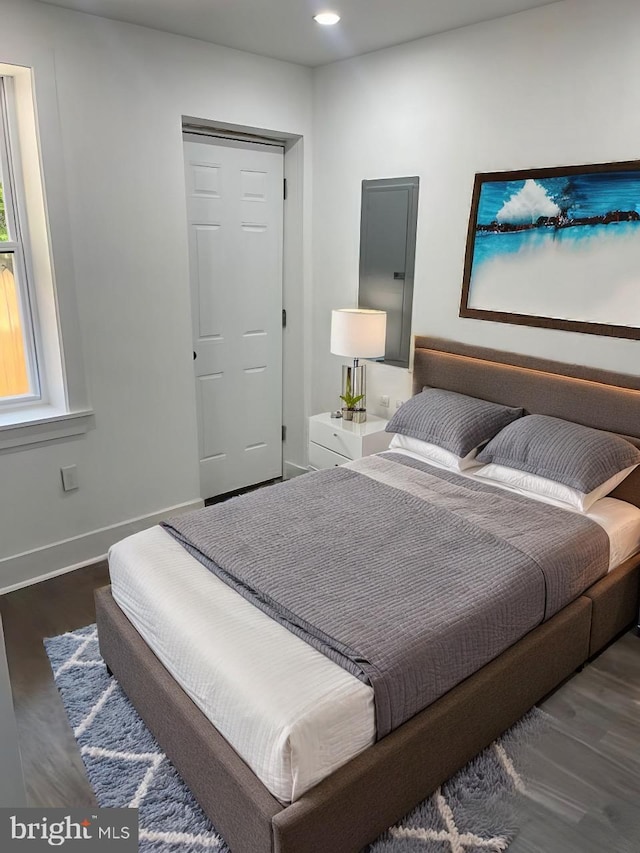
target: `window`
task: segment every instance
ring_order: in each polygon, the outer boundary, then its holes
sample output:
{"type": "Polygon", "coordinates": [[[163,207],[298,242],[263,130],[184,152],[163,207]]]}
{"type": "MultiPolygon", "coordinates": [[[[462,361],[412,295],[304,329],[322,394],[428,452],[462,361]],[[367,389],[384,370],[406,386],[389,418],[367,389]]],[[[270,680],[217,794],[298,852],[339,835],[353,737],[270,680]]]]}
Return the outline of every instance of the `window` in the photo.
{"type": "Polygon", "coordinates": [[[74,277],[62,138],[59,120],[55,70],[51,56],[43,54],[38,56],[38,73],[34,76],[32,56],[19,65],[0,63],[0,451],[80,434],[94,426],[84,369],[74,277]]]}
{"type": "Polygon", "coordinates": [[[40,393],[31,298],[25,256],[24,197],[18,165],[17,146],[11,136],[14,112],[11,79],[0,77],[0,406],[40,399],[40,393]]]}

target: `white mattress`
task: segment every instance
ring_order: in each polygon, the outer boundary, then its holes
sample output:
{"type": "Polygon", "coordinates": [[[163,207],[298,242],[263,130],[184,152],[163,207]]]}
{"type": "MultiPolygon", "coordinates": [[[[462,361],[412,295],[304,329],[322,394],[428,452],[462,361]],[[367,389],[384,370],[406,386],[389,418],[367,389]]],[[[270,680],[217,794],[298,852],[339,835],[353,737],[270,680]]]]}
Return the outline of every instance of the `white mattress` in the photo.
{"type": "Polygon", "coordinates": [[[160,527],[154,527],[119,542],[109,550],[109,564],[114,599],[174,678],[277,799],[290,803],[375,741],[375,719],[372,689],[267,616],[218,579],[160,527]]]}
{"type": "MultiPolygon", "coordinates": [[[[286,803],[294,800],[375,741],[373,690],[264,614],[212,574],[159,526],[126,538],[111,549],[109,559],[113,595],[119,606],[183,689],[236,750],[275,797],[286,803]]],[[[640,549],[640,509],[615,499],[605,498],[597,502],[588,515],[604,527],[611,540],[610,569],[640,549]]]]}

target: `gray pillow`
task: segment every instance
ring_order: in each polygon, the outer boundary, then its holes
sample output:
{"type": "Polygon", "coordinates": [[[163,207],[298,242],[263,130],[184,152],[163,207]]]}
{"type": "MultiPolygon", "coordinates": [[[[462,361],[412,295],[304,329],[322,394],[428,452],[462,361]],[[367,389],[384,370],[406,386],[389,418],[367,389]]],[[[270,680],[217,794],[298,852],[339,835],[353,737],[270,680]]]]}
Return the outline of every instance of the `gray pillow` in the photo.
{"type": "Polygon", "coordinates": [[[495,463],[531,473],[559,482],[588,494],[619,472],[640,462],[640,451],[629,442],[619,436],[553,417],[540,415],[528,415],[504,428],[477,456],[477,460],[486,463],[495,463]]]}
{"type": "Polygon", "coordinates": [[[457,455],[463,457],[494,436],[504,427],[524,414],[523,408],[512,408],[477,398],[437,388],[425,388],[422,392],[414,396],[398,409],[386,427],[387,432],[398,433],[426,441],[444,448],[457,455]]]}

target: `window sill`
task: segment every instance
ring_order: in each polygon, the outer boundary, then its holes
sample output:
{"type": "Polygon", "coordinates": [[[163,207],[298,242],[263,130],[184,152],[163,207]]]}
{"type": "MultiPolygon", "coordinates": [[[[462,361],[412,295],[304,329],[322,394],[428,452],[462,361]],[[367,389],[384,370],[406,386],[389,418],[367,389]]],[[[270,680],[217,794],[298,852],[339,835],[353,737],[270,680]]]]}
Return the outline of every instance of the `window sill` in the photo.
{"type": "Polygon", "coordinates": [[[0,451],[83,434],[94,427],[94,414],[92,410],[85,410],[77,412],[62,412],[50,406],[38,406],[20,411],[0,413],[0,451]]]}

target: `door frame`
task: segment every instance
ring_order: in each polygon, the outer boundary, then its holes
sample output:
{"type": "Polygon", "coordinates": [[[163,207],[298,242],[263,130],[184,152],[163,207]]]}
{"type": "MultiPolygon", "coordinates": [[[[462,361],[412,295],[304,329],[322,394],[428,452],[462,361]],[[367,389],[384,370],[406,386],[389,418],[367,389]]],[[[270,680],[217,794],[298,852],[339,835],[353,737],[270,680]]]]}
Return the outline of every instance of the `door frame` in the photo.
{"type": "MultiPolygon", "coordinates": [[[[284,146],[284,175],[287,191],[283,215],[283,260],[282,303],[287,315],[287,326],[283,329],[282,350],[282,423],[286,428],[286,437],[282,444],[283,475],[285,479],[306,472],[306,437],[308,416],[311,408],[311,386],[307,380],[308,367],[311,363],[311,288],[309,236],[302,223],[310,217],[310,202],[303,193],[303,176],[310,173],[309,153],[305,151],[302,135],[182,115],[181,144],[185,134],[193,134],[194,130],[205,136],[217,136],[253,142],[277,142],[284,146]]],[[[185,223],[186,219],[186,196],[185,192],[185,223]]]]}

